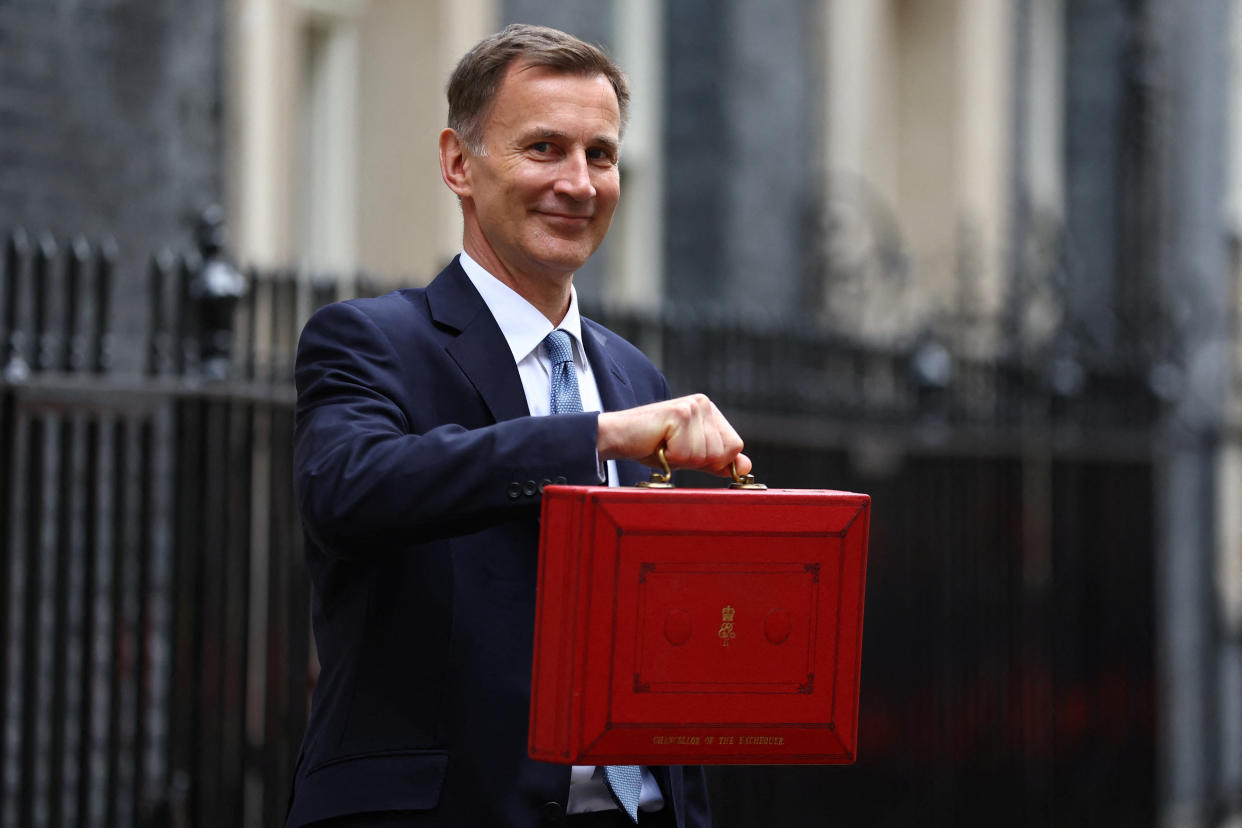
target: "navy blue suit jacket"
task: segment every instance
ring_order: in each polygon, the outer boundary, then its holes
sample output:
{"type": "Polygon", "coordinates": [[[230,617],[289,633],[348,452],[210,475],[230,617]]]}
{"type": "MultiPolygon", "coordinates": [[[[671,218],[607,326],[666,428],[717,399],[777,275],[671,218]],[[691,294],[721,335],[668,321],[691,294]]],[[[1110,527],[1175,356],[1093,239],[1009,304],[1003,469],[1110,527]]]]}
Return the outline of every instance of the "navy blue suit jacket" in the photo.
{"type": "MultiPolygon", "coordinates": [[[[540,488],[548,482],[597,483],[595,413],[531,417],[512,355],[494,318],[455,259],[428,287],[326,306],[313,316],[302,333],[297,356],[296,479],[313,590],[313,625],[322,666],[297,770],[288,823],[291,827],[344,814],[398,810],[419,811],[419,825],[533,827],[555,822],[568,794],[569,768],[528,759],[527,744],[540,488]]],[[[598,324],[583,319],[583,339],[605,410],[623,409],[668,397],[666,380],[636,348],[598,324]]],[[[702,769],[653,768],[665,796],[683,828],[709,825],[702,769]]],[[[635,483],[649,473],[637,463],[619,462],[622,485],[635,483]]]]}

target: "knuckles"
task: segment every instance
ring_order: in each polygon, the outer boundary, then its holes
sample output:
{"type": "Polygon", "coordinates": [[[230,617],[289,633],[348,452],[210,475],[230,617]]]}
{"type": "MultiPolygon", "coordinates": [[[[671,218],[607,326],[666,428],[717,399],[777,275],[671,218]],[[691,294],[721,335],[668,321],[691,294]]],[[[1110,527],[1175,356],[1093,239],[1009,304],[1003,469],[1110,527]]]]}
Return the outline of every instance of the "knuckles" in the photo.
{"type": "Polygon", "coordinates": [[[677,423],[682,425],[701,420],[710,415],[714,408],[709,398],[701,393],[697,393],[669,401],[672,414],[677,423]]]}

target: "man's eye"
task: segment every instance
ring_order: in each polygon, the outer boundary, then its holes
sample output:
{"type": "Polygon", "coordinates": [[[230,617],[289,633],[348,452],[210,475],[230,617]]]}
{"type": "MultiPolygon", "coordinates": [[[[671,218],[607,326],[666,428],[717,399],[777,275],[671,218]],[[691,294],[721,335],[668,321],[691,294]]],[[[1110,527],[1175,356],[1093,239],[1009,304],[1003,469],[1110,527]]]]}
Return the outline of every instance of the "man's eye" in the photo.
{"type": "Polygon", "coordinates": [[[610,163],[615,163],[615,159],[610,151],[603,149],[591,149],[587,154],[589,159],[593,161],[600,161],[610,163]]]}
{"type": "Polygon", "coordinates": [[[531,149],[535,152],[540,153],[550,152],[551,146],[550,142],[543,141],[541,142],[537,142],[531,145],[531,149]]]}

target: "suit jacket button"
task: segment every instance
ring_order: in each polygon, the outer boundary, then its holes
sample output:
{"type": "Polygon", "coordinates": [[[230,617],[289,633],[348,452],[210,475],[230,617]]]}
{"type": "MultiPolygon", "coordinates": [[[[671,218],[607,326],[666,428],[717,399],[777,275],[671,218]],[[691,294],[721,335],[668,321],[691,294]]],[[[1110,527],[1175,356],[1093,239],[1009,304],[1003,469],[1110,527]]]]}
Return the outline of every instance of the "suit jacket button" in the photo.
{"type": "Polygon", "coordinates": [[[528,480],[524,485],[522,491],[527,497],[532,497],[538,493],[538,488],[534,480],[528,480]]]}
{"type": "Polygon", "coordinates": [[[542,493],[545,488],[549,485],[551,485],[552,481],[546,478],[545,478],[540,481],[539,486],[539,491],[542,493]]]}
{"type": "Polygon", "coordinates": [[[566,477],[562,476],[558,476],[553,482],[557,485],[566,485],[567,481],[566,477]]]}
{"type": "Polygon", "coordinates": [[[559,802],[552,801],[543,804],[540,809],[540,816],[545,823],[556,825],[561,823],[564,815],[564,809],[559,802]]]}
{"type": "Polygon", "coordinates": [[[520,482],[514,481],[509,484],[507,492],[508,496],[512,499],[518,498],[522,493],[522,488],[520,482]]]}

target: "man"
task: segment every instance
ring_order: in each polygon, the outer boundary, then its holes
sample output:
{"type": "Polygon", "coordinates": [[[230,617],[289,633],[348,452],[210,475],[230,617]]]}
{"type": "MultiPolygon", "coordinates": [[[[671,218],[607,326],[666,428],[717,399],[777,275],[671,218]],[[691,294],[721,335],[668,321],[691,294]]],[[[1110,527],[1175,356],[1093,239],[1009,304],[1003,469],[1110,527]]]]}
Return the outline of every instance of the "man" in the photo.
{"type": "MultiPolygon", "coordinates": [[[[663,445],[672,465],[726,474],[733,461],[741,474],[751,468],[738,435],[705,396],[669,400],[665,379],[632,345],[579,315],[571,279],[605,237],[619,195],[618,156],[628,97],[624,76],[601,51],[556,30],[515,25],[483,41],[462,59],[449,84],[449,127],[439,136],[443,181],[461,199],[465,250],[425,289],[331,305],[318,311],[304,329],[297,358],[296,473],[314,594],[313,618],[322,669],[297,770],[288,826],[452,826],[633,825],[608,771],[535,762],[526,753],[537,558],[539,492],[548,482],[634,484],[663,445]],[[553,367],[546,337],[568,346],[566,360],[553,367]]],[[[648,767],[632,778],[640,824],[699,828],[709,823],[702,770],[648,767]]]]}

